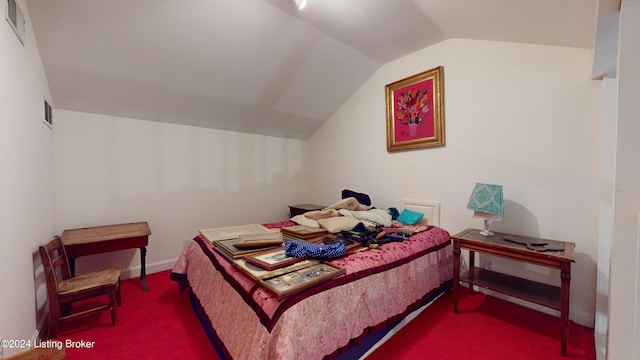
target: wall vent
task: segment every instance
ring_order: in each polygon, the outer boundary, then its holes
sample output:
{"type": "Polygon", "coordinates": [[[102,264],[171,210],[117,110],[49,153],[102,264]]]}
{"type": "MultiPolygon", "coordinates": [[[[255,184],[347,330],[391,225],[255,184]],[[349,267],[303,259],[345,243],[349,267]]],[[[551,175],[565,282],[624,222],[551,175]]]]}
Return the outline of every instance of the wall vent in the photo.
{"type": "Polygon", "coordinates": [[[44,103],[44,118],[45,124],[47,124],[51,129],[53,125],[52,112],[52,108],[51,106],[45,98],[44,103]]]}
{"type": "Polygon", "coordinates": [[[16,0],[7,0],[7,4],[6,19],[13,29],[22,44],[24,45],[25,37],[25,22],[23,13],[16,3],[16,0]]]}

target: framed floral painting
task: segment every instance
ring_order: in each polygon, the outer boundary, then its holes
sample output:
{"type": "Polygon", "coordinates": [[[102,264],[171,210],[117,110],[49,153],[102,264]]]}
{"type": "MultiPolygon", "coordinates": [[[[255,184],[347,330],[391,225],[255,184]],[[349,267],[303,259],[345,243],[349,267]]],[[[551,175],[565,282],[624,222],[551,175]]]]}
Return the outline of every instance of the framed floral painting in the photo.
{"type": "Polygon", "coordinates": [[[387,152],[445,145],[444,133],[443,84],[443,66],[438,67],[386,85],[387,144],[387,152]]]}

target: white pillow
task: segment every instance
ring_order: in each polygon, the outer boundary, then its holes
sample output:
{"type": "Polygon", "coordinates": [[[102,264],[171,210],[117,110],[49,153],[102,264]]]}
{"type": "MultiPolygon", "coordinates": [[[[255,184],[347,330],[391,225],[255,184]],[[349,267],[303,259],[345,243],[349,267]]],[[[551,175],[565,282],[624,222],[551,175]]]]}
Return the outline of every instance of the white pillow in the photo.
{"type": "Polygon", "coordinates": [[[321,227],[332,233],[336,233],[345,230],[352,230],[360,221],[354,217],[344,216],[340,216],[336,217],[332,217],[317,220],[321,227]]]}
{"type": "Polygon", "coordinates": [[[304,225],[317,228],[321,228],[317,220],[311,219],[306,217],[302,214],[292,217],[290,220],[300,225],[304,225]]]}

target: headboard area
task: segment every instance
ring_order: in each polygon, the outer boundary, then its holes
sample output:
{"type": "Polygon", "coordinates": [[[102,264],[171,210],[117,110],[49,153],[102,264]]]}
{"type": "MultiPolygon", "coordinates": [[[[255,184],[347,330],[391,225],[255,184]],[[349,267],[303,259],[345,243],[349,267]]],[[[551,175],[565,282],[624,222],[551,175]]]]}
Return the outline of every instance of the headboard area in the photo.
{"type": "Polygon", "coordinates": [[[417,223],[427,225],[440,226],[440,202],[406,199],[402,199],[402,204],[403,208],[398,210],[407,209],[419,212],[424,214],[424,217],[417,223]]]}

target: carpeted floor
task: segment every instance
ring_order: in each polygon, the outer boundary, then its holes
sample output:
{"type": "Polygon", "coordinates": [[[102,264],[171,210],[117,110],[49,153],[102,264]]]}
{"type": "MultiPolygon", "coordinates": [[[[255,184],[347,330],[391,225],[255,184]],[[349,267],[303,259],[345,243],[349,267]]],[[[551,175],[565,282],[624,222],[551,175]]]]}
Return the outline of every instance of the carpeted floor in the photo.
{"type": "Polygon", "coordinates": [[[65,343],[67,339],[77,342],[95,342],[93,348],[67,349],[67,359],[133,359],[217,359],[214,347],[209,341],[191,306],[188,290],[180,292],[176,283],[169,279],[169,270],[148,275],[147,280],[149,292],[142,292],[139,279],[131,279],[121,282],[122,305],[118,309],[118,325],[114,327],[111,323],[109,312],[105,311],[97,315],[66,324],[57,338],[65,343]]]}
{"type": "MultiPolygon", "coordinates": [[[[471,359],[475,360],[492,359],[595,359],[595,350],[593,330],[571,323],[567,358],[560,356],[560,336],[559,319],[554,317],[491,297],[480,294],[471,296],[465,295],[459,303],[460,314],[453,314],[451,292],[447,292],[402,330],[369,356],[367,360],[418,359],[471,359]]],[[[57,339],[65,342],[69,340],[78,344],[94,342],[90,348],[67,348],[67,359],[219,359],[192,309],[187,290],[180,292],[176,283],[169,279],[169,271],[148,275],[149,292],[143,292],[138,279],[122,281],[122,305],[118,310],[118,326],[111,326],[108,312],[65,325],[57,339]]]]}
{"type": "Polygon", "coordinates": [[[594,330],[570,322],[569,339],[567,357],[561,356],[560,333],[560,322],[558,318],[483,294],[468,295],[468,289],[461,289],[462,298],[459,303],[459,314],[453,314],[453,298],[451,290],[443,295],[415,319],[373,353],[367,360],[410,359],[456,359],[490,360],[509,359],[527,360],[578,359],[595,359],[594,330]]]}

